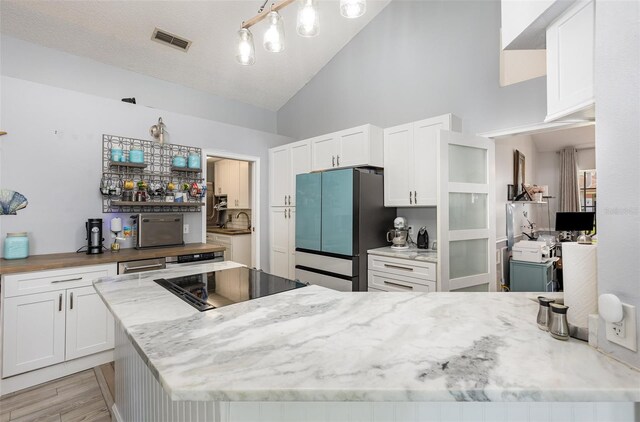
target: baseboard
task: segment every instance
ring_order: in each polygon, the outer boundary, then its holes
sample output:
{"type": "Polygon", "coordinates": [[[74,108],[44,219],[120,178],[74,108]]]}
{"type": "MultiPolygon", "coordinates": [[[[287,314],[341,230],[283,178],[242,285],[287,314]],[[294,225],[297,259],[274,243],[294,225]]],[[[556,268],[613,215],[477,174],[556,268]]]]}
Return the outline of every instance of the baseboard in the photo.
{"type": "Polygon", "coordinates": [[[123,420],[119,413],[118,409],[115,403],[113,405],[111,408],[112,422],[123,422],[123,420]]]}
{"type": "Polygon", "coordinates": [[[114,361],[114,354],[113,349],[88,356],[80,358],[21,374],[2,379],[0,385],[0,397],[5,395],[56,379],[66,376],[110,362],[114,361]]]}

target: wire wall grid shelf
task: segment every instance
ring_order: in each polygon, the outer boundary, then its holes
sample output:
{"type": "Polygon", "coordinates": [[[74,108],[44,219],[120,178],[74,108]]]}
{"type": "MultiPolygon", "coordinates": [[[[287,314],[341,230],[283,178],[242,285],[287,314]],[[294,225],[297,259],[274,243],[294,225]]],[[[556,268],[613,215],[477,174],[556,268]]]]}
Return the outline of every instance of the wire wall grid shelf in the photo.
{"type": "Polygon", "coordinates": [[[187,163],[189,155],[196,155],[200,157],[200,166],[202,166],[202,152],[200,148],[171,144],[162,144],[152,141],[104,134],[102,146],[102,177],[99,191],[102,195],[103,213],[126,212],[200,212],[205,203],[201,200],[207,194],[201,168],[177,167],[173,166],[173,157],[182,156],[187,163]],[[131,150],[141,150],[144,162],[129,162],[131,150]],[[146,201],[134,201],[137,191],[145,191],[146,201]],[[198,184],[201,188],[199,193],[194,196],[190,194],[193,183],[198,184]],[[127,181],[133,182],[133,190],[124,188],[127,181]],[[112,154],[112,150],[122,150],[121,158],[116,154],[112,154]],[[183,202],[174,201],[177,196],[184,196],[183,202]],[[139,182],[146,182],[146,187],[139,187],[139,182]],[[175,187],[171,192],[168,188],[170,183],[175,187]],[[189,189],[183,189],[183,185],[188,185],[189,189]],[[174,202],[168,201],[168,197],[173,198],[174,202]],[[127,194],[128,189],[131,193],[127,194]]]}

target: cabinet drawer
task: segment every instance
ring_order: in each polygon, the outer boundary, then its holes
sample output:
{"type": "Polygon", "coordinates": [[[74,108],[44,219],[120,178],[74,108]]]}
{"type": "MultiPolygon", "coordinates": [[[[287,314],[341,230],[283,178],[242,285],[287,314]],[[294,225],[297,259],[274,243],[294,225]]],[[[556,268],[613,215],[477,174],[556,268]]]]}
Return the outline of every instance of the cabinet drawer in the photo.
{"type": "Polygon", "coordinates": [[[212,240],[216,243],[224,245],[231,245],[232,243],[232,237],[227,235],[215,234],[208,234],[207,236],[207,240],[212,240]]]}
{"type": "Polygon", "coordinates": [[[426,282],[415,278],[399,275],[375,271],[368,271],[368,284],[369,290],[373,289],[394,292],[405,292],[409,291],[420,292],[435,292],[436,289],[435,282],[426,282]]]}
{"type": "Polygon", "coordinates": [[[425,281],[436,281],[436,264],[427,262],[396,258],[369,254],[368,257],[368,269],[370,270],[403,275],[418,278],[425,281]]]}
{"type": "Polygon", "coordinates": [[[14,274],[3,276],[3,283],[4,297],[11,297],[78,287],[90,286],[93,280],[102,277],[117,275],[117,263],[93,266],[86,266],[55,270],[38,271],[26,273],[14,274]]]}

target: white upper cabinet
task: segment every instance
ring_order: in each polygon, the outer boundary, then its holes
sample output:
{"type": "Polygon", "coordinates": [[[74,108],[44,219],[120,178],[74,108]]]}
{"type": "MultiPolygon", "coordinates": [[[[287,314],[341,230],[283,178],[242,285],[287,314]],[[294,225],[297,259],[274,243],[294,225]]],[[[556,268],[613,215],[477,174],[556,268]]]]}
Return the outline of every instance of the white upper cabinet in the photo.
{"type": "Polygon", "coordinates": [[[383,167],[383,133],[381,129],[375,126],[367,124],[357,127],[310,139],[312,160],[312,171],[317,171],[338,168],[361,166],[383,167]]]}
{"type": "Polygon", "coordinates": [[[437,206],[437,150],[438,130],[461,131],[461,120],[452,114],[444,115],[390,128],[384,129],[384,204],[389,207],[428,206],[437,206]]]}
{"type": "Polygon", "coordinates": [[[552,121],[561,118],[573,117],[586,118],[593,118],[594,90],[594,49],[595,5],[593,0],[581,1],[577,2],[548,27],[546,32],[547,44],[547,116],[545,121],[552,121]]]}
{"type": "Polygon", "coordinates": [[[295,206],[295,187],[296,175],[307,173],[311,170],[311,154],[309,141],[301,141],[275,148],[270,149],[269,153],[270,179],[270,206],[295,206]]]}
{"type": "Polygon", "coordinates": [[[244,161],[230,160],[221,160],[214,163],[214,191],[216,195],[227,195],[227,209],[246,209],[250,208],[249,175],[249,163],[244,161]]]}
{"type": "Polygon", "coordinates": [[[339,141],[336,134],[329,134],[310,139],[312,159],[312,171],[328,169],[336,167],[336,156],[340,147],[339,141]]]}

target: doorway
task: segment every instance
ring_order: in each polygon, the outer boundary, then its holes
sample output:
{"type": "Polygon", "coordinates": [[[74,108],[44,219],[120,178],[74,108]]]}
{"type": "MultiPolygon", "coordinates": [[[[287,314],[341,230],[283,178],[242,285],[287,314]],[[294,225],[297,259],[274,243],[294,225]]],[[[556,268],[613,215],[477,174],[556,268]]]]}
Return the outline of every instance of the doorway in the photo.
{"type": "Polygon", "coordinates": [[[220,245],[226,247],[225,260],[234,261],[252,268],[260,269],[260,195],[259,189],[260,161],[258,157],[246,156],[225,152],[205,151],[206,163],[204,175],[207,185],[206,208],[202,215],[203,223],[203,237],[207,243],[220,245]]]}

